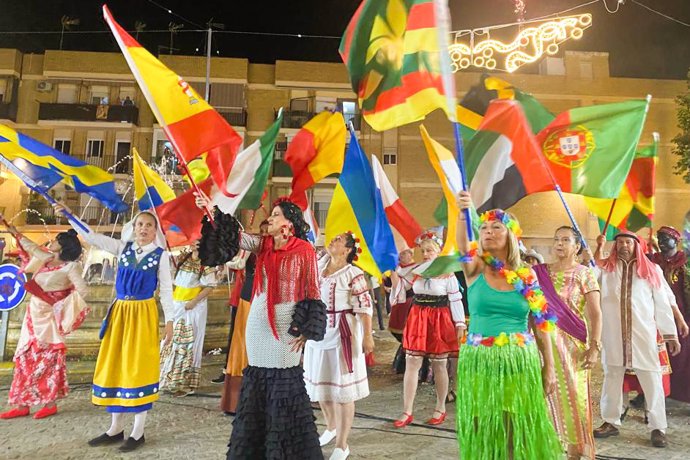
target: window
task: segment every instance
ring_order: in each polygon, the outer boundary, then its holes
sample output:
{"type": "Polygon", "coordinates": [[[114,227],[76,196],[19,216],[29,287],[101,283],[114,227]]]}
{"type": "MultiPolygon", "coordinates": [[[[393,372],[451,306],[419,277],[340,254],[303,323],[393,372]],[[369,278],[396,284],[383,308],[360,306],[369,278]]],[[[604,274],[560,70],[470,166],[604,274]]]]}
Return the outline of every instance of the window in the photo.
{"type": "Polygon", "coordinates": [[[54,142],[54,148],[59,151],[65,154],[70,154],[71,150],[71,140],[67,139],[55,139],[54,142]]]}
{"type": "Polygon", "coordinates": [[[131,143],[124,141],[117,141],[116,145],[116,149],[115,156],[116,164],[115,173],[120,174],[129,174],[130,170],[129,165],[129,161],[127,161],[127,157],[129,156],[131,147],[131,143]]]}
{"type": "Polygon", "coordinates": [[[87,157],[103,157],[104,145],[104,140],[90,139],[87,142],[87,151],[86,153],[87,157]]]}
{"type": "Polygon", "coordinates": [[[92,105],[109,105],[109,86],[97,86],[95,85],[90,87],[90,100],[92,105]]]}
{"type": "Polygon", "coordinates": [[[136,92],[134,87],[120,87],[119,92],[119,94],[120,104],[124,104],[129,96],[129,100],[133,102],[135,98],[136,92]]]}
{"type": "Polygon", "coordinates": [[[397,154],[394,152],[383,153],[383,165],[396,165],[397,163],[397,154]]]}
{"type": "Polygon", "coordinates": [[[317,224],[320,228],[325,230],[327,217],[330,204],[333,194],[333,189],[328,189],[318,188],[313,190],[312,201],[312,208],[317,224]]]}
{"type": "Polygon", "coordinates": [[[58,86],[57,102],[67,104],[75,104],[78,102],[77,91],[77,85],[73,84],[68,84],[60,83],[58,86]]]}
{"type": "Polygon", "coordinates": [[[0,79],[0,103],[6,100],[5,93],[6,95],[7,89],[7,80],[5,79],[0,79]]]}

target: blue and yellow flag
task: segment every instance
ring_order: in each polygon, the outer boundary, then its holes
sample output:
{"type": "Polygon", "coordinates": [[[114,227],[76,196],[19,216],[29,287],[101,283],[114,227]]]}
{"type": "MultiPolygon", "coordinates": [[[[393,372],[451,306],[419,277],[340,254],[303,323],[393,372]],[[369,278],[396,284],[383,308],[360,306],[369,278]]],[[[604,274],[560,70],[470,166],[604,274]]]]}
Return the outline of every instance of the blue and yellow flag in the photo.
{"type": "Polygon", "coordinates": [[[128,209],[128,205],[122,201],[121,197],[116,193],[113,176],[102,169],[60,152],[34,139],[20,133],[0,123],[0,154],[13,164],[19,170],[35,182],[40,191],[44,193],[61,181],[79,193],[85,193],[97,199],[114,212],[123,212],[128,209]]]}
{"type": "Polygon", "coordinates": [[[139,209],[143,211],[160,205],[177,197],[172,189],[157,173],[144,163],[136,149],[133,149],[134,181],[135,194],[138,204],[139,209]]]}
{"type": "Polygon", "coordinates": [[[398,255],[390,225],[386,216],[381,196],[376,187],[372,169],[355,136],[353,134],[345,158],[343,168],[333,195],[326,221],[326,245],[337,235],[350,231],[360,240],[361,251],[355,264],[369,274],[381,278],[383,272],[394,269],[397,265],[398,255]]]}

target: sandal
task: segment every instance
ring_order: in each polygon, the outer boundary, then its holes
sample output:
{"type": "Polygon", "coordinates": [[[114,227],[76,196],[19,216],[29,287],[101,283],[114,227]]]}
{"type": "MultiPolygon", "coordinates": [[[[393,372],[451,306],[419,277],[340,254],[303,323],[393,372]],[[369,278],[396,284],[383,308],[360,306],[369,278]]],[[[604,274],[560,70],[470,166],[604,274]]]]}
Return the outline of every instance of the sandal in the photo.
{"type": "Polygon", "coordinates": [[[446,398],[446,403],[451,403],[456,401],[457,397],[456,393],[454,390],[450,390],[447,395],[446,398]]]}

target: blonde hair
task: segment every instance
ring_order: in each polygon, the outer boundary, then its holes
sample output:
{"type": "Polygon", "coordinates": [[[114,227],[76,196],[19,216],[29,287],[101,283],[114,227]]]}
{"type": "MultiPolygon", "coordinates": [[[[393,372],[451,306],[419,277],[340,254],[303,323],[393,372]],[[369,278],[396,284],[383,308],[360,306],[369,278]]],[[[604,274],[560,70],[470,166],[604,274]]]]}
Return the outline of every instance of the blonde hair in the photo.
{"type": "Polygon", "coordinates": [[[432,246],[439,254],[441,252],[441,248],[439,244],[435,241],[432,239],[425,239],[420,242],[419,247],[422,249],[424,245],[428,245],[432,246]]]}
{"type": "MultiPolygon", "coordinates": [[[[518,236],[501,222],[497,221],[506,228],[507,232],[506,248],[507,252],[507,257],[506,264],[509,269],[514,270],[526,264],[521,260],[518,236]]],[[[485,249],[482,247],[481,238],[478,238],[478,246],[479,254],[482,255],[485,249]]],[[[513,214],[506,212],[507,215],[519,225],[517,218],[513,214]]]]}

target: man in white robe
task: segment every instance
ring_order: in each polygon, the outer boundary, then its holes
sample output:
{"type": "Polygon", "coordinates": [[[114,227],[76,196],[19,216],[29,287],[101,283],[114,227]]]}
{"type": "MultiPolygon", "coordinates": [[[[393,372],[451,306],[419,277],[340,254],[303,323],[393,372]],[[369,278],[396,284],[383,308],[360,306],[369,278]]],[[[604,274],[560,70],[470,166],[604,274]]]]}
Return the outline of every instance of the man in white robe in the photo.
{"type": "Polygon", "coordinates": [[[604,377],[601,399],[601,415],[604,421],[603,425],[594,431],[594,437],[601,438],[618,435],[623,411],[623,381],[626,369],[634,370],[646,397],[652,444],[656,447],[666,447],[667,443],[665,432],[667,425],[661,370],[656,340],[658,330],[666,342],[670,353],[675,356],[680,350],[672,308],[666,293],[666,282],[660,267],[650,262],[643,253],[638,238],[634,233],[624,232],[615,236],[615,244],[608,259],[600,260],[598,271],[603,319],[602,343],[603,347],[602,358],[604,377]]]}

